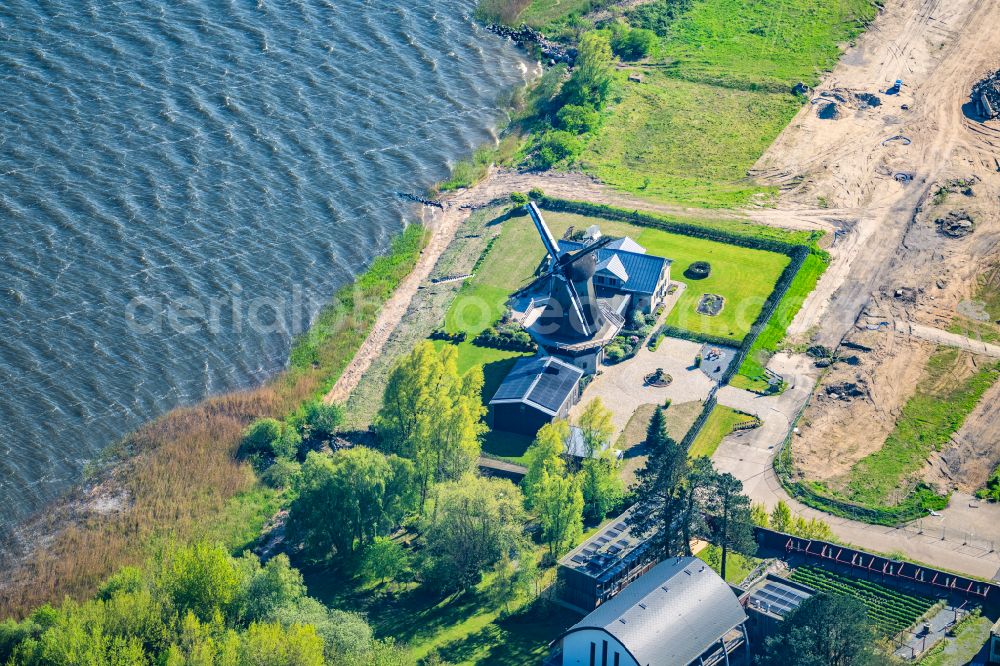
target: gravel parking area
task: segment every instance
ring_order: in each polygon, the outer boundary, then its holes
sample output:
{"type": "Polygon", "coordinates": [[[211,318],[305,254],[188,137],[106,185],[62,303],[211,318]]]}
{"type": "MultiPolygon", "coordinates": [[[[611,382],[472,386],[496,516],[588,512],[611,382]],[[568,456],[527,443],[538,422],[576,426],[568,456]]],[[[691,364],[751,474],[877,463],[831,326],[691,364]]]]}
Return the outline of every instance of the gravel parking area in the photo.
{"type": "Polygon", "coordinates": [[[662,404],[668,399],[675,403],[681,403],[706,399],[714,383],[702,370],[694,366],[695,357],[701,352],[701,344],[669,337],[663,340],[654,353],[644,346],[633,358],[616,365],[603,367],[600,375],[587,387],[581,400],[571,413],[571,419],[576,418],[587,403],[599,397],[612,412],[616,439],[623,430],[637,407],[644,404],[662,404]],[[673,379],[668,387],[653,387],[645,385],[644,377],[658,368],[663,368],[673,379]]]}

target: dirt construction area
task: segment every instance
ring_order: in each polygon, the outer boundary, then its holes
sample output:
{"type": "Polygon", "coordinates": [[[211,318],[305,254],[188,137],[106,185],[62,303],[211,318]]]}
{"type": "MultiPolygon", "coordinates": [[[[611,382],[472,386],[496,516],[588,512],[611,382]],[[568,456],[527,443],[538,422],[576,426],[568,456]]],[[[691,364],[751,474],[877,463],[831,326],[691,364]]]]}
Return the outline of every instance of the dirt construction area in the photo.
{"type": "MultiPolygon", "coordinates": [[[[806,105],[758,163],[752,174],[782,190],[776,210],[751,211],[751,216],[777,225],[787,221],[821,220],[837,226],[831,265],[789,329],[790,340],[838,351],[839,361],[824,371],[793,437],[794,464],[803,479],[837,482],[857,461],[879,450],[894,429],[906,403],[918,392],[934,395],[928,377],[942,382],[941,395],[1000,358],[999,314],[984,303],[995,303],[997,267],[1000,263],[1000,121],[978,118],[970,93],[977,82],[1000,67],[1000,3],[965,0],[890,0],[869,30],[845,54],[837,67],[810,96],[816,103],[806,105]],[[942,347],[958,350],[939,368],[942,347]],[[875,95],[879,104],[861,103],[875,95]]],[[[1000,384],[988,389],[941,453],[933,453],[917,476],[941,489],[970,493],[981,487],[1000,460],[1000,384]]],[[[1000,507],[983,505],[979,510],[1000,519],[1000,507]]],[[[991,520],[996,538],[1000,542],[1000,520],[991,520]]]]}

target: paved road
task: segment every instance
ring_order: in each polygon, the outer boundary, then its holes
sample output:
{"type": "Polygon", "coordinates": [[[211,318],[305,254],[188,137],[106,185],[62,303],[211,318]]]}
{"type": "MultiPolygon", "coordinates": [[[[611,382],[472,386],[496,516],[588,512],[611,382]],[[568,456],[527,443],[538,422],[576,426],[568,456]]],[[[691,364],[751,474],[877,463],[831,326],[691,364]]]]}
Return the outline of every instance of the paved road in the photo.
{"type": "Polygon", "coordinates": [[[939,515],[926,518],[900,529],[877,526],[832,516],[812,509],[790,498],[781,485],[773,469],[772,458],[786,437],[790,425],[811,394],[817,375],[808,358],[801,355],[778,354],[768,366],[788,378],[791,387],[781,395],[764,397],[730,387],[719,390],[719,403],[759,416],[763,427],[727,436],[712,457],[718,470],[732,473],[743,482],[745,491],[752,501],[763,503],[770,509],[780,500],[784,500],[796,514],[826,521],[839,539],[858,547],[884,553],[900,552],[910,558],[932,565],[984,578],[996,578],[1000,572],[1000,556],[993,547],[1000,544],[1000,506],[983,504],[966,495],[954,493],[950,506],[939,515]]]}

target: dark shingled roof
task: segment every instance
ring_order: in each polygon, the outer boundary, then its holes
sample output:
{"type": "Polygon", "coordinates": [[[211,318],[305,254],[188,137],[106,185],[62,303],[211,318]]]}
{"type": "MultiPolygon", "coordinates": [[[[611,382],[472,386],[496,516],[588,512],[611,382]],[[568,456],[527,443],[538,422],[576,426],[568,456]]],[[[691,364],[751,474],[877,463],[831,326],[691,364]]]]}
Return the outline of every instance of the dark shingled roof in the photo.
{"type": "Polygon", "coordinates": [[[582,370],[557,358],[539,355],[532,357],[519,359],[500,385],[490,404],[516,402],[522,402],[554,417],[567,398],[575,388],[583,374],[582,370]]]}
{"type": "MultiPolygon", "coordinates": [[[[670,264],[669,260],[658,256],[605,248],[600,248],[595,253],[598,264],[616,255],[622,263],[628,276],[628,281],[624,283],[620,290],[626,292],[650,294],[655,293],[657,282],[665,264],[670,264]]],[[[572,252],[584,248],[584,244],[575,241],[562,240],[558,242],[560,252],[572,252]]]]}
{"type": "Polygon", "coordinates": [[[746,621],[747,617],[735,594],[726,582],[701,560],[690,556],[665,560],[640,577],[568,630],[564,636],[579,630],[592,629],[602,630],[615,637],[631,654],[639,664],[666,664],[682,666],[692,663],[730,631],[746,621]]]}

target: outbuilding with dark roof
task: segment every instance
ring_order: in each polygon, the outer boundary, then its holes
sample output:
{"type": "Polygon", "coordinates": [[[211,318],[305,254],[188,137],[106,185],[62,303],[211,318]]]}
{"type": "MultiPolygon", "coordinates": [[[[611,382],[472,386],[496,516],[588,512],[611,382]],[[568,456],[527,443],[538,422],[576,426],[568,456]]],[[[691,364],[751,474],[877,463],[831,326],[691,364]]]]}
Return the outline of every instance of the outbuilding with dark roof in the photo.
{"type": "Polygon", "coordinates": [[[748,617],[731,587],[703,561],[692,557],[680,557],[661,562],[573,626],[561,638],[562,666],[680,666],[728,663],[730,654],[740,648],[746,649],[747,638],[744,626],[748,617]]]}
{"type": "Polygon", "coordinates": [[[490,425],[495,428],[534,436],[540,427],[556,418],[567,418],[570,409],[579,398],[579,383],[584,370],[555,357],[538,355],[533,357],[519,359],[500,385],[490,403],[490,425]]]}

